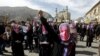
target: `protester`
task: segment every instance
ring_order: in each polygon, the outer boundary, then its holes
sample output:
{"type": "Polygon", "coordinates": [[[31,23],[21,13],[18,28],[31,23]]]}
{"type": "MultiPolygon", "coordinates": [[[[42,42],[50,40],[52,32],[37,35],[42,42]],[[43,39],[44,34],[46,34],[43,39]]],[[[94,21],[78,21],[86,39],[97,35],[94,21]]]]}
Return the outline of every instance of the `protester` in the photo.
{"type": "Polygon", "coordinates": [[[91,47],[92,45],[93,39],[95,35],[94,34],[94,27],[92,23],[91,22],[88,26],[87,31],[87,38],[86,45],[87,47],[91,47]]]}
{"type": "Polygon", "coordinates": [[[71,51],[71,55],[69,56],[75,56],[76,51],[75,53],[76,46],[77,41],[78,43],[77,39],[77,35],[78,35],[76,28],[76,26],[74,22],[75,21],[70,21],[70,34],[72,38],[73,36],[73,49],[71,51]]]}
{"type": "MultiPolygon", "coordinates": [[[[48,36],[49,41],[52,40],[53,42],[53,48],[51,54],[47,56],[62,56],[67,55],[69,54],[65,51],[69,50],[67,48],[68,45],[69,47],[71,42],[72,44],[73,42],[74,41],[70,42],[71,41],[68,39],[72,39],[70,37],[69,31],[68,28],[69,30],[68,25],[66,25],[65,26],[67,29],[67,31],[66,30],[63,32],[67,32],[68,33],[64,33],[68,35],[64,35],[67,37],[64,37],[66,39],[63,39],[62,40],[63,36],[61,33],[59,37],[59,35],[55,33],[55,32],[52,28],[47,22],[45,18],[43,16],[43,12],[41,11],[40,10],[39,15],[40,19],[42,23],[47,31],[49,35],[48,34],[49,38],[48,36]],[[69,41],[69,42],[65,42],[68,41],[69,41]],[[61,36],[62,35],[62,38],[61,36]],[[67,46],[66,45],[67,43],[67,46]],[[63,51],[64,51],[64,52],[63,53],[63,51]]],[[[70,54],[68,55],[70,56],[70,54]]],[[[62,32],[62,31],[61,30],[61,32],[62,32]]],[[[71,48],[70,47],[70,49],[71,49],[71,48]]],[[[69,51],[69,53],[70,53],[70,52],[69,51]]]]}
{"type": "Polygon", "coordinates": [[[98,41],[99,47],[98,49],[99,53],[98,51],[99,55],[100,56],[100,22],[97,26],[96,31],[96,36],[98,41]]]}
{"type": "Polygon", "coordinates": [[[24,21],[26,22],[23,21],[21,25],[20,23],[16,21],[18,20],[12,22],[11,25],[11,27],[3,25],[4,24],[0,23],[0,55],[3,55],[3,52],[7,52],[6,47],[6,45],[11,45],[12,52],[12,56],[25,56],[24,54],[24,50],[27,51],[28,49],[29,53],[35,52],[40,54],[38,55],[41,56],[75,56],[76,52],[76,45],[78,41],[78,37],[80,37],[80,41],[84,41],[85,39],[85,35],[87,35],[86,38],[87,36],[86,43],[86,47],[90,47],[92,46],[93,38],[96,36],[97,39],[95,40],[98,40],[99,44],[99,49],[98,47],[99,53],[100,56],[100,24],[96,24],[91,22],[91,23],[86,25],[84,22],[77,22],[75,25],[75,22],[71,20],[70,20],[66,22],[65,21],[58,23],[54,22],[53,20],[49,21],[48,19],[44,18],[43,12],[41,11],[39,11],[38,17],[34,18],[37,20],[24,21]],[[35,42],[35,46],[34,44],[35,42]],[[41,21],[38,21],[39,20],[41,21]]]}
{"type": "Polygon", "coordinates": [[[26,35],[28,28],[25,24],[25,22],[21,24],[23,25],[21,26],[24,37],[24,42],[25,44],[24,49],[27,49],[28,42],[27,39],[27,35],[26,35]]]}
{"type": "Polygon", "coordinates": [[[5,52],[9,52],[5,49],[8,45],[9,48],[10,44],[10,41],[11,37],[10,39],[11,35],[11,30],[9,25],[6,25],[5,27],[5,31],[3,35],[3,46],[2,50],[5,52]]]}
{"type": "Polygon", "coordinates": [[[39,40],[40,44],[39,48],[40,46],[40,51],[39,56],[48,56],[49,54],[49,47],[50,49],[49,43],[47,37],[48,39],[48,33],[44,26],[45,25],[41,25],[41,35],[39,40]]]}
{"type": "Polygon", "coordinates": [[[28,27],[26,35],[27,37],[27,46],[26,44],[27,47],[25,48],[29,47],[29,51],[32,52],[33,48],[33,29],[31,24],[30,23],[26,23],[27,28],[28,27]]]}
{"type": "Polygon", "coordinates": [[[8,24],[5,28],[5,32],[4,35],[5,33],[7,40],[6,38],[6,43],[7,47],[10,47],[11,43],[11,26],[8,24]]]}
{"type": "Polygon", "coordinates": [[[79,33],[80,36],[81,27],[81,23],[77,23],[76,25],[77,33],[79,33]]]}
{"type": "Polygon", "coordinates": [[[22,33],[21,31],[20,33],[20,27],[18,23],[19,22],[16,22],[13,24],[11,36],[12,38],[11,37],[12,41],[12,50],[13,54],[12,52],[13,56],[24,56],[23,43],[22,45],[24,38],[24,37],[22,33]]]}
{"type": "Polygon", "coordinates": [[[86,34],[86,27],[85,23],[82,23],[80,34],[80,41],[83,41],[86,34]]]}
{"type": "Polygon", "coordinates": [[[4,28],[3,22],[0,22],[0,55],[4,54],[3,53],[3,49],[2,51],[3,47],[3,42],[4,44],[3,39],[3,35],[5,31],[5,26],[4,28]]]}
{"type": "Polygon", "coordinates": [[[98,40],[97,35],[97,34],[96,30],[98,26],[98,22],[94,22],[94,32],[95,36],[94,36],[96,40],[98,40]]]}
{"type": "Polygon", "coordinates": [[[39,23],[36,23],[35,21],[33,26],[33,37],[35,42],[35,47],[37,49],[39,48],[39,36],[41,33],[40,33],[40,28],[41,26],[39,25],[39,23]],[[40,33],[40,34],[39,34],[40,33]]]}
{"type": "Polygon", "coordinates": [[[99,34],[100,36],[100,24],[98,24],[95,30],[97,40],[99,40],[100,39],[99,34]]]}

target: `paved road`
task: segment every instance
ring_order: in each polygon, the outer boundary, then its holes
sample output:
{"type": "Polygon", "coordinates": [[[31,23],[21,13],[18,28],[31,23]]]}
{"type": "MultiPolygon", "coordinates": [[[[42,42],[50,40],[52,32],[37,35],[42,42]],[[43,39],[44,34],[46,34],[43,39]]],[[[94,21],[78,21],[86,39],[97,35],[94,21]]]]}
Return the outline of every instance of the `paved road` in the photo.
{"type": "MultiPolygon", "coordinates": [[[[98,56],[98,45],[96,41],[94,39],[93,45],[92,43],[92,48],[87,48],[86,45],[86,41],[81,41],[83,42],[79,41],[78,40],[76,51],[76,56],[98,56]]],[[[28,56],[39,56],[38,53],[34,53],[33,51],[33,53],[29,53],[29,51],[27,50],[25,50],[25,54],[28,56]]],[[[5,53],[6,55],[4,56],[12,56],[11,53],[11,48],[5,48],[10,51],[8,52],[10,53],[5,53]]],[[[85,39],[86,39],[86,38],[85,37],[85,39]]]]}
{"type": "MultiPolygon", "coordinates": [[[[27,50],[24,51],[26,56],[39,56],[39,54],[34,52],[31,52],[31,53],[27,50]]],[[[4,53],[5,55],[3,56],[12,56],[11,53],[11,51],[12,53],[11,48],[5,48],[10,51],[8,53],[4,53]]]]}
{"type": "Polygon", "coordinates": [[[86,40],[85,42],[86,38],[86,36],[84,40],[85,41],[80,42],[82,41],[78,41],[76,51],[76,56],[99,56],[98,53],[98,43],[95,39],[94,42],[92,43],[92,47],[91,48],[87,48],[86,45],[86,40]]]}

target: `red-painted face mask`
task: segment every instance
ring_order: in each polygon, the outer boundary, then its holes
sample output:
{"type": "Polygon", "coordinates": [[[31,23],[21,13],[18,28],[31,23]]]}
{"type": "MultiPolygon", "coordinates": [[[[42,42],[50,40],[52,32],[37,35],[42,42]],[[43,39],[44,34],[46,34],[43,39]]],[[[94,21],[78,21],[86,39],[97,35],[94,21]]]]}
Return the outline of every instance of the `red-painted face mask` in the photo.
{"type": "Polygon", "coordinates": [[[69,25],[65,23],[63,23],[59,26],[60,36],[61,40],[64,41],[68,41],[70,37],[69,34],[70,36],[69,29],[69,25]]]}

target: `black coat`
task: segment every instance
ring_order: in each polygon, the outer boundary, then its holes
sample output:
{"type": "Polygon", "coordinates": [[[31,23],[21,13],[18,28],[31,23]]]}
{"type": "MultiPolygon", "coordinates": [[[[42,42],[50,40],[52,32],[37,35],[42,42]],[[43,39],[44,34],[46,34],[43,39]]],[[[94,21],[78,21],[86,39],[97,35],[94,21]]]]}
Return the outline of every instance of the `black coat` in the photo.
{"type": "Polygon", "coordinates": [[[63,56],[64,46],[61,41],[60,37],[59,36],[52,28],[47,22],[45,18],[43,17],[40,18],[40,19],[45,28],[48,32],[48,41],[51,42],[52,40],[53,46],[53,47],[50,55],[47,56],[63,56]]]}
{"type": "MultiPolygon", "coordinates": [[[[2,25],[0,25],[0,35],[2,35],[5,31],[5,27],[2,25]]],[[[0,37],[0,41],[4,40],[2,38],[2,37],[0,37]]]]}
{"type": "Polygon", "coordinates": [[[96,30],[96,35],[99,36],[100,34],[100,24],[98,24],[96,29],[95,32],[96,30]]]}
{"type": "Polygon", "coordinates": [[[86,32],[86,27],[82,28],[81,26],[81,31],[80,36],[83,37],[85,36],[86,32]]]}
{"type": "Polygon", "coordinates": [[[12,38],[12,46],[13,56],[24,56],[24,52],[22,42],[23,44],[24,36],[21,32],[17,33],[14,31],[12,31],[11,36],[12,34],[11,38],[12,36],[11,40],[12,38]]]}
{"type": "Polygon", "coordinates": [[[77,32],[80,33],[81,31],[81,23],[77,23],[76,26],[77,32]]]}
{"type": "Polygon", "coordinates": [[[28,42],[31,43],[32,43],[33,39],[33,31],[32,26],[31,26],[27,33],[26,32],[28,42]]]}
{"type": "Polygon", "coordinates": [[[94,29],[93,27],[93,29],[89,28],[87,31],[87,34],[88,38],[87,36],[88,41],[93,42],[93,37],[95,36],[94,32],[95,34],[94,29]]]}

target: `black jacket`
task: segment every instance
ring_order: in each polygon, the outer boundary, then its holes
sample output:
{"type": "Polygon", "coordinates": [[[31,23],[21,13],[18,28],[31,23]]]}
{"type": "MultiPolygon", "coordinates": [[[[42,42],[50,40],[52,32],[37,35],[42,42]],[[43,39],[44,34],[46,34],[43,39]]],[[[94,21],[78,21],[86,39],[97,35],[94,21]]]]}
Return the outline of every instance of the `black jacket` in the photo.
{"type": "Polygon", "coordinates": [[[96,35],[99,36],[100,34],[100,24],[98,24],[96,30],[96,35]]]}
{"type": "Polygon", "coordinates": [[[55,32],[50,25],[49,25],[44,17],[41,17],[40,19],[45,28],[48,32],[48,41],[51,42],[52,40],[53,44],[53,48],[51,52],[51,55],[47,55],[50,56],[62,56],[63,48],[62,43],[61,45],[61,40],[58,34],[56,33],[55,32]]]}
{"type": "MultiPolygon", "coordinates": [[[[0,35],[2,35],[5,31],[5,27],[2,25],[0,25],[0,35]]],[[[2,37],[0,37],[0,42],[2,39],[2,37]]]]}

